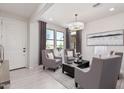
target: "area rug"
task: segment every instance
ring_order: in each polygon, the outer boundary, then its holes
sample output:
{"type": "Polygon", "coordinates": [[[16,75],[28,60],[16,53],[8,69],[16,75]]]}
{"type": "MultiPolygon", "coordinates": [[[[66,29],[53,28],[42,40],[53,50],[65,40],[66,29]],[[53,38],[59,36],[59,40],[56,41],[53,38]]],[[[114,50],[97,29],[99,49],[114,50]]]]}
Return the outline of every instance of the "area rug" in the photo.
{"type": "Polygon", "coordinates": [[[76,89],[74,81],[74,78],[71,77],[63,73],[62,74],[62,69],[61,68],[57,69],[55,72],[48,70],[44,70],[57,81],[62,84],[65,88],[70,89],[76,89]]]}
{"type": "MultiPolygon", "coordinates": [[[[62,68],[57,69],[54,73],[52,70],[45,70],[47,73],[57,81],[62,84],[65,88],[70,89],[76,89],[74,81],[74,78],[71,77],[64,73],[62,73],[62,68]]],[[[124,80],[124,78],[120,78],[122,79],[118,80],[116,88],[118,89],[122,88],[121,87],[122,80],[124,80]]]]}

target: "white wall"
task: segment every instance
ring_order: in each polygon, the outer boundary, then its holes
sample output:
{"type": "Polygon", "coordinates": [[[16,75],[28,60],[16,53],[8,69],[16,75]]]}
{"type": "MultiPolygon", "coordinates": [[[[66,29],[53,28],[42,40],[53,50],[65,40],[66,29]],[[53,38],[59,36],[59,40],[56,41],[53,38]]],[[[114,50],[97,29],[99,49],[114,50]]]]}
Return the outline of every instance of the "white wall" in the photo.
{"type": "MultiPolygon", "coordinates": [[[[102,19],[87,23],[85,26],[85,29],[82,34],[82,51],[84,59],[90,60],[91,62],[93,55],[94,57],[94,47],[92,46],[87,46],[86,39],[86,35],[92,33],[100,32],[109,31],[121,29],[124,29],[124,13],[120,13],[122,14],[119,14],[108,17],[102,19]]],[[[124,46],[107,46],[107,48],[108,52],[112,50],[119,51],[123,52],[124,50],[124,46]]],[[[123,59],[122,67],[123,73],[124,71],[124,61],[123,59]]]]}
{"type": "Polygon", "coordinates": [[[29,34],[28,32],[29,36],[28,35],[29,39],[29,47],[28,45],[29,49],[29,60],[28,58],[29,63],[29,67],[32,68],[38,66],[39,58],[39,31],[38,22],[36,21],[34,22],[30,22],[29,25],[29,34]]]}
{"type": "Polygon", "coordinates": [[[0,17],[12,18],[18,20],[27,22],[28,20],[29,19],[25,18],[22,17],[9,12],[1,11],[0,9],[0,17]]]}
{"type": "Polygon", "coordinates": [[[54,30],[65,32],[65,28],[55,25],[51,23],[47,23],[47,28],[52,29],[56,29],[54,30]]]}

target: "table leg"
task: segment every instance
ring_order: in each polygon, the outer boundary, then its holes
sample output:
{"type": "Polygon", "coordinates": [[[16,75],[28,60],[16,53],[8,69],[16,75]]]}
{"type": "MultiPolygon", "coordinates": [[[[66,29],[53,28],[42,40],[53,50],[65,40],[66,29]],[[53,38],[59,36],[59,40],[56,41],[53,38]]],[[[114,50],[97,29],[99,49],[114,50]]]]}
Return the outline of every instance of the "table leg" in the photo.
{"type": "Polygon", "coordinates": [[[62,68],[62,73],[64,73],[64,70],[62,68]]]}

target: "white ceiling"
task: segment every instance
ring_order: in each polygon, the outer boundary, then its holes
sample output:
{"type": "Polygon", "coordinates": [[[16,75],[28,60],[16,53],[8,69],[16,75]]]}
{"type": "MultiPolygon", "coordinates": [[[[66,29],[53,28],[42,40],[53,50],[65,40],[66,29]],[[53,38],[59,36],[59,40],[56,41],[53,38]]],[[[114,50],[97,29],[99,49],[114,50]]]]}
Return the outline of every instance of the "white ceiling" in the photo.
{"type": "Polygon", "coordinates": [[[67,3],[57,3],[55,4],[46,11],[41,17],[41,19],[48,22],[48,21],[53,23],[54,24],[61,25],[59,26],[66,27],[64,26],[73,21],[74,21],[74,14],[77,13],[78,15],[78,20],[80,21],[87,22],[92,21],[103,18],[104,17],[110,16],[116,14],[123,12],[124,12],[124,4],[122,3],[103,3],[101,4],[97,7],[94,8],[91,6],[95,4],[91,3],[72,3],[74,4],[70,3],[66,4],[67,3]],[[114,7],[115,9],[116,10],[111,12],[110,13],[109,8],[111,8],[114,7]],[[52,21],[48,20],[52,18],[53,19],[52,21]]]}
{"type": "Polygon", "coordinates": [[[13,14],[24,18],[29,18],[31,15],[32,17],[32,15],[36,10],[39,5],[38,3],[0,3],[0,11],[13,14]]]}

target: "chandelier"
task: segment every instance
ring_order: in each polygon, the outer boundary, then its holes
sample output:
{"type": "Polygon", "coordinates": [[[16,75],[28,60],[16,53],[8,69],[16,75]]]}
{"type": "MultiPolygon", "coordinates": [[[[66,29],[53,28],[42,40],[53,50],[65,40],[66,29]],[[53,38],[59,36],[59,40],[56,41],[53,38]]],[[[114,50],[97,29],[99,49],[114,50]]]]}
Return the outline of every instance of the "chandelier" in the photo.
{"type": "Polygon", "coordinates": [[[78,14],[75,14],[75,22],[70,23],[68,26],[69,30],[74,31],[78,31],[83,29],[84,27],[84,23],[77,21],[77,18],[78,14]]]}

